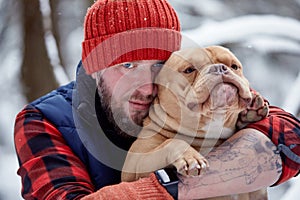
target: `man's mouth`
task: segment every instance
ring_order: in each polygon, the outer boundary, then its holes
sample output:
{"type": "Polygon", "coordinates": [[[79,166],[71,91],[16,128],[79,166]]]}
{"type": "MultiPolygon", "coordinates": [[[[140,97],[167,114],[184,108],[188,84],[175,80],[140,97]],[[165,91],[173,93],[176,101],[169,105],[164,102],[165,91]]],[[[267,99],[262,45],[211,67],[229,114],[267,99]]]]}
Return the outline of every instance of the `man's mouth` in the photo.
{"type": "Polygon", "coordinates": [[[150,106],[151,106],[151,103],[153,102],[146,101],[134,100],[130,100],[129,103],[130,107],[134,109],[135,110],[148,111],[150,106]]]}

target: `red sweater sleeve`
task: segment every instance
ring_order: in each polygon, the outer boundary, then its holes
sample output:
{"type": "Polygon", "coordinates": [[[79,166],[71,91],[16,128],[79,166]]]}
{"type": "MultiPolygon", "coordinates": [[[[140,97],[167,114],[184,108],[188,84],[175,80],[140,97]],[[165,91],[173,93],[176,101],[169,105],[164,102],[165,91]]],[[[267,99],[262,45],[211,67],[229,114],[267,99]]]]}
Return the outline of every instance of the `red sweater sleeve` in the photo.
{"type": "Polygon", "coordinates": [[[250,124],[246,127],[252,128],[260,131],[270,138],[274,144],[278,147],[283,163],[282,173],[280,178],[275,185],[282,183],[295,176],[299,173],[300,169],[300,121],[296,117],[291,114],[286,112],[278,107],[270,106],[269,116],[258,122],[250,124]]]}
{"type": "Polygon", "coordinates": [[[150,176],[150,177],[139,179],[138,181],[132,182],[123,182],[119,184],[115,185],[109,186],[104,187],[96,192],[83,198],[82,200],[98,200],[102,199],[113,200],[134,200],[132,199],[141,200],[149,199],[162,200],[173,200],[172,196],[168,193],[164,187],[160,185],[153,172],[150,176]]]}

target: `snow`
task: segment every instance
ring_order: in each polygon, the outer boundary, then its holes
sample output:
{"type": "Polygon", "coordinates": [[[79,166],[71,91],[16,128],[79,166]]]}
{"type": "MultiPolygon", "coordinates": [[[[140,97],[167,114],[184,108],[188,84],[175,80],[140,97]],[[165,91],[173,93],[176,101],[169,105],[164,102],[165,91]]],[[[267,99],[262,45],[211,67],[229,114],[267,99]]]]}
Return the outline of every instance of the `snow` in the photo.
{"type": "Polygon", "coordinates": [[[15,154],[11,152],[6,152],[2,150],[4,149],[0,149],[1,154],[5,154],[0,156],[0,175],[1,179],[0,188],[1,186],[0,193],[0,199],[3,200],[15,200],[22,199],[20,194],[21,192],[21,187],[20,183],[21,181],[20,177],[16,175],[16,172],[18,168],[17,159],[15,154]]]}
{"type": "Polygon", "coordinates": [[[283,108],[287,111],[292,113],[296,113],[297,111],[298,108],[299,110],[300,94],[299,90],[300,88],[300,73],[299,71],[297,78],[292,86],[291,90],[286,99],[283,105],[283,108]]]}
{"type": "MultiPolygon", "coordinates": [[[[238,43],[243,45],[250,50],[254,49],[264,55],[271,52],[296,54],[299,59],[300,49],[300,21],[290,18],[271,15],[260,16],[251,15],[249,16],[244,16],[221,21],[206,20],[201,26],[192,30],[184,31],[188,43],[204,46],[212,44],[226,44],[230,43],[234,44],[238,43]]],[[[0,150],[1,154],[0,159],[0,200],[5,199],[14,200],[21,199],[20,192],[21,188],[20,181],[20,177],[16,174],[18,167],[17,159],[14,151],[13,140],[13,134],[14,120],[16,115],[25,104],[25,100],[20,92],[22,87],[17,80],[22,58],[22,48],[20,42],[20,30],[16,27],[12,27],[9,33],[12,43],[6,44],[5,49],[9,49],[9,51],[1,51],[1,55],[2,61],[0,69],[1,78],[0,83],[1,94],[0,101],[0,109],[2,114],[0,117],[0,150]]],[[[284,75],[280,70],[278,77],[273,79],[286,83],[276,86],[276,90],[280,90],[280,94],[288,88],[287,96],[283,101],[282,106],[294,114],[298,111],[300,104],[300,69],[298,65],[298,72],[284,75]]],[[[269,188],[270,194],[270,200],[294,200],[299,199],[296,194],[299,194],[300,178],[294,178],[287,183],[273,188],[269,188]]],[[[69,62],[75,67],[80,57],[80,43],[82,40],[81,28],[77,28],[69,37],[67,43],[71,52],[68,58],[69,62]]],[[[207,6],[204,11],[207,15],[221,11],[223,6],[216,1],[206,0],[207,3],[213,4],[213,6],[207,6]]],[[[59,66],[59,61],[55,60],[57,54],[52,36],[48,34],[48,47],[51,51],[49,53],[53,58],[54,63],[59,66]]],[[[265,78],[265,74],[269,73],[268,68],[259,68],[261,78],[256,72],[253,76],[260,80],[265,78]]],[[[60,83],[65,83],[67,79],[58,67],[57,72],[60,83]]],[[[258,60],[261,66],[266,64],[264,60],[258,60]]],[[[275,100],[277,97],[272,93],[269,96],[275,100]]],[[[270,90],[270,87],[266,87],[265,91],[270,90]]],[[[196,1],[190,1],[191,4],[196,1]]],[[[300,4],[300,0],[296,1],[300,4]]],[[[281,95],[281,98],[286,95],[281,95]]]]}
{"type": "Polygon", "coordinates": [[[198,28],[191,30],[185,32],[192,40],[204,46],[214,44],[231,43],[243,41],[248,38],[256,36],[268,35],[270,37],[284,37],[288,38],[292,40],[300,41],[300,25],[299,21],[291,18],[272,15],[248,15],[222,21],[218,21],[208,20],[205,22],[198,28]],[[282,27],[284,23],[284,28],[282,27]]]}
{"type": "Polygon", "coordinates": [[[1,113],[0,120],[0,154],[0,199],[14,200],[21,199],[20,193],[21,189],[20,180],[16,173],[18,168],[17,158],[15,152],[13,142],[13,134],[14,120],[17,113],[25,104],[25,100],[20,92],[21,87],[18,83],[18,78],[17,73],[19,69],[18,68],[21,63],[19,58],[22,57],[20,48],[16,48],[11,50],[4,59],[0,68],[0,72],[3,76],[0,80],[1,95],[0,102],[0,109],[1,113]]]}
{"type": "Polygon", "coordinates": [[[280,199],[281,200],[294,200],[299,199],[299,192],[300,178],[297,178],[290,180],[291,186],[287,191],[280,199]]]}

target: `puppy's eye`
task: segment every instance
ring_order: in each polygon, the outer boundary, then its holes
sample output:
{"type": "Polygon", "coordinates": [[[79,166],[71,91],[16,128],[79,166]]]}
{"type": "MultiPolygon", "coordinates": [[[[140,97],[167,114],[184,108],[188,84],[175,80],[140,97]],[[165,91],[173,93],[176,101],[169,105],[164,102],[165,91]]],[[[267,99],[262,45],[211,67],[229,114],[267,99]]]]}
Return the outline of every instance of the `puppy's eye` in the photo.
{"type": "Polygon", "coordinates": [[[195,71],[196,69],[193,67],[189,67],[187,68],[182,72],[188,74],[189,74],[195,71]]]}
{"type": "Polygon", "coordinates": [[[238,65],[234,64],[232,64],[231,67],[232,69],[237,70],[239,69],[238,65]]]}

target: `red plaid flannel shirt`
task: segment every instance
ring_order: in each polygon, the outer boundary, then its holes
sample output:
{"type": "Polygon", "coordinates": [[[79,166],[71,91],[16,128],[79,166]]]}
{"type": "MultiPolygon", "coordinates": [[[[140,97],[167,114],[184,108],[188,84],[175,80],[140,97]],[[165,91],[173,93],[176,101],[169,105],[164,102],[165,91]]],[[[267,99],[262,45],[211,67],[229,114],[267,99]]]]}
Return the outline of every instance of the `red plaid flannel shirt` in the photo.
{"type": "Polygon", "coordinates": [[[17,173],[22,177],[22,194],[25,199],[79,199],[87,194],[93,193],[94,189],[85,166],[77,156],[72,151],[65,141],[61,134],[50,122],[43,118],[42,114],[37,109],[26,109],[26,108],[17,115],[15,126],[15,145],[20,167],[17,173]]]}
{"type": "MultiPolygon", "coordinates": [[[[50,122],[43,118],[42,114],[38,110],[26,108],[18,114],[16,119],[14,139],[20,166],[18,173],[22,178],[22,194],[25,199],[78,199],[93,192],[94,188],[88,173],[84,165],[81,161],[72,151],[63,138],[61,134],[50,122]]],[[[248,127],[260,130],[272,140],[276,145],[283,144],[294,147],[292,151],[300,156],[300,122],[291,115],[276,107],[270,107],[270,116],[259,122],[249,125],[248,127]]],[[[296,175],[299,171],[300,165],[290,160],[289,158],[282,154],[283,166],[283,171],[280,179],[277,184],[281,183],[296,175]]]]}
{"type": "Polygon", "coordinates": [[[270,138],[275,145],[278,146],[281,156],[283,163],[282,174],[280,178],[275,185],[277,185],[286,181],[290,178],[295,176],[299,173],[300,169],[300,122],[297,118],[281,109],[270,105],[270,111],[269,116],[258,122],[248,125],[247,128],[252,128],[260,131],[270,138]],[[290,159],[291,158],[298,161],[298,164],[290,159]]]}

